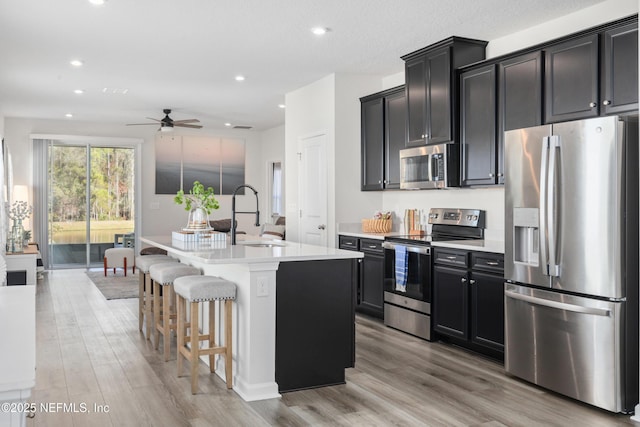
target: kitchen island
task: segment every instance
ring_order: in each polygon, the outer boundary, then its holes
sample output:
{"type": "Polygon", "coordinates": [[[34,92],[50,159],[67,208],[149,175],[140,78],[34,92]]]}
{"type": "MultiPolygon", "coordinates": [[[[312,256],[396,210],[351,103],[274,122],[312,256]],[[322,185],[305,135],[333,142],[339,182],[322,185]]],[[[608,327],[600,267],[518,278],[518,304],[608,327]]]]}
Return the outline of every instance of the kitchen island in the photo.
{"type": "MultiPolygon", "coordinates": [[[[344,369],[354,365],[355,353],[355,303],[357,260],[363,253],[283,241],[244,240],[233,246],[227,241],[211,241],[204,239],[194,243],[174,240],[169,236],[140,237],[142,242],[167,250],[170,255],[202,270],[203,274],[222,277],[235,283],[238,288],[233,314],[233,351],[234,389],[246,402],[279,397],[281,392],[344,383],[344,369]]],[[[216,318],[216,336],[219,341],[224,328],[222,316],[216,318]]],[[[224,365],[218,359],[216,373],[224,379],[224,365]]]]}

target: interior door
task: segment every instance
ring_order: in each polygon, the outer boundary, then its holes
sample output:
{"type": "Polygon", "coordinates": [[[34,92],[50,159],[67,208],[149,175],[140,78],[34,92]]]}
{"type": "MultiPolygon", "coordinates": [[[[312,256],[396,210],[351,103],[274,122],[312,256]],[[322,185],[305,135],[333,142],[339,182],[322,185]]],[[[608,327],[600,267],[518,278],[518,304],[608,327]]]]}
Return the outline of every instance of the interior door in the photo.
{"type": "Polygon", "coordinates": [[[300,157],[299,164],[300,182],[299,191],[300,215],[299,242],[321,246],[327,246],[327,206],[328,202],[327,191],[327,170],[326,137],[325,133],[301,139],[300,144],[300,157]]]}

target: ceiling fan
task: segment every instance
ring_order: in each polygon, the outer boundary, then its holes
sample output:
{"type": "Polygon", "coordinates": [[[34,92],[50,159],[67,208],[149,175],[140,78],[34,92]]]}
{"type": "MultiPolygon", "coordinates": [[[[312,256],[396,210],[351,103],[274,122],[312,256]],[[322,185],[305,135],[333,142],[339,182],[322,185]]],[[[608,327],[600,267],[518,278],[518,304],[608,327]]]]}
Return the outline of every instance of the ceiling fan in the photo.
{"type": "Polygon", "coordinates": [[[202,125],[191,124],[194,123],[199,123],[199,119],[172,120],[169,116],[171,109],[163,109],[163,112],[166,116],[161,120],[153,118],[147,117],[147,119],[154,120],[154,123],[141,123],[127,124],[127,126],[144,125],[153,125],[160,124],[160,128],[159,130],[164,132],[168,131],[172,131],[174,127],[179,127],[199,129],[202,128],[202,125]]]}

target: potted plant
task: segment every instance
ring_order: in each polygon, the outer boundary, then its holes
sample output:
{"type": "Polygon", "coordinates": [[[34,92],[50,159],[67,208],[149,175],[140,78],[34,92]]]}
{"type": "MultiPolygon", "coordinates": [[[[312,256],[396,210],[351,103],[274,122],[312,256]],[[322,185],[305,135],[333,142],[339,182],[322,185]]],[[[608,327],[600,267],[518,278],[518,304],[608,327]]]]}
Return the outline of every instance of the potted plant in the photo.
{"type": "Polygon", "coordinates": [[[194,181],[193,186],[189,193],[185,194],[183,190],[178,191],[174,198],[174,202],[179,205],[185,204],[185,210],[189,212],[189,218],[185,230],[205,230],[210,228],[209,223],[208,216],[214,210],[219,209],[219,204],[214,195],[214,189],[211,187],[205,188],[203,184],[198,181],[194,181]]]}

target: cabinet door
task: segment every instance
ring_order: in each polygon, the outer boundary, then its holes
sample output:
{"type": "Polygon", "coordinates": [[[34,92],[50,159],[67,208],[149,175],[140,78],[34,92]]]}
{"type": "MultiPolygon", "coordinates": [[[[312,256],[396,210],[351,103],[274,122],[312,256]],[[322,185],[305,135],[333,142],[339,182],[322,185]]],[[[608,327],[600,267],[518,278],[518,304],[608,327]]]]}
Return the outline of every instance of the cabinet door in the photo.
{"type": "Polygon", "coordinates": [[[602,66],[602,108],[604,114],[615,114],[638,109],[638,33],[637,24],[634,23],[604,32],[604,48],[602,66]]]}
{"type": "Polygon", "coordinates": [[[545,51],[545,123],[573,120],[599,116],[598,84],[599,80],[598,63],[598,35],[594,34],[549,47],[545,51]]]}
{"type": "Polygon", "coordinates": [[[462,161],[462,186],[493,184],[497,183],[496,160],[497,153],[496,148],[495,103],[495,67],[493,65],[462,73],[461,78],[461,139],[462,161]]]}
{"type": "Polygon", "coordinates": [[[504,280],[502,276],[476,272],[474,271],[470,280],[471,296],[471,339],[474,343],[503,352],[504,350],[504,280]]]}
{"type": "Polygon", "coordinates": [[[405,89],[385,96],[385,139],[384,143],[385,155],[385,172],[384,187],[390,189],[400,189],[400,168],[399,151],[405,147],[407,142],[406,121],[406,102],[405,89]]]}
{"type": "Polygon", "coordinates": [[[360,291],[359,310],[383,319],[383,294],[384,272],[384,256],[370,255],[365,253],[361,266],[360,277],[361,284],[360,291]]]}
{"type": "Polygon", "coordinates": [[[498,107],[498,143],[497,152],[498,156],[497,167],[498,183],[504,183],[504,155],[503,151],[504,145],[504,131],[542,125],[542,72],[543,68],[542,52],[535,52],[503,61],[498,64],[498,92],[499,96],[498,107]]]}
{"type": "Polygon", "coordinates": [[[428,56],[428,68],[427,115],[427,143],[431,144],[447,142],[452,140],[452,115],[451,92],[451,56],[449,48],[444,48],[433,53],[428,56]]]}
{"type": "Polygon", "coordinates": [[[468,293],[467,271],[465,270],[436,265],[433,271],[433,318],[434,330],[438,333],[466,340],[469,336],[468,317],[468,293]]]}
{"type": "Polygon", "coordinates": [[[425,144],[425,136],[427,132],[427,80],[428,76],[427,71],[427,58],[423,56],[412,59],[406,62],[405,67],[406,90],[407,110],[407,147],[416,146],[425,144]]]}
{"type": "Polygon", "coordinates": [[[384,136],[383,132],[384,120],[384,107],[383,98],[379,97],[361,103],[361,142],[362,146],[361,155],[361,159],[362,163],[361,168],[361,190],[383,190],[384,168],[384,136]]]}

